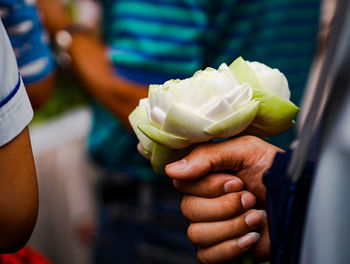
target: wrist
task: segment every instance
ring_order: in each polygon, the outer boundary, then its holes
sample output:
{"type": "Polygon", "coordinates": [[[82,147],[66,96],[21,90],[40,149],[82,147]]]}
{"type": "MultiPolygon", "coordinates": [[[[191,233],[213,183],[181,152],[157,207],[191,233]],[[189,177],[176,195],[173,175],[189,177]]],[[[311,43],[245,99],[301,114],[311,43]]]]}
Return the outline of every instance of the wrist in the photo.
{"type": "Polygon", "coordinates": [[[65,68],[70,66],[72,62],[71,54],[71,50],[76,37],[76,35],[84,35],[88,36],[93,35],[92,29],[80,24],[73,23],[56,32],[54,38],[55,45],[56,49],[57,59],[57,63],[61,66],[65,68]]]}

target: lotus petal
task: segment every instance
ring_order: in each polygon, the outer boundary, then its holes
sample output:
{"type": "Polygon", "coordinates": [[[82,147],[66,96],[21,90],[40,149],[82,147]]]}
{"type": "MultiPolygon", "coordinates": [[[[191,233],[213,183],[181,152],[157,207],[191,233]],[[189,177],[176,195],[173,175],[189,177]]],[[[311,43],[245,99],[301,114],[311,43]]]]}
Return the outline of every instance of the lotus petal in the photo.
{"type": "Polygon", "coordinates": [[[231,106],[224,101],[222,100],[207,110],[209,111],[205,114],[206,118],[207,118],[215,122],[219,122],[218,121],[223,119],[224,118],[232,112],[231,106]]]}
{"type": "Polygon", "coordinates": [[[192,144],[193,143],[204,142],[209,140],[213,137],[205,132],[204,133],[204,129],[214,124],[214,122],[187,109],[180,105],[174,104],[169,110],[164,123],[163,130],[168,131],[168,132],[181,137],[188,138],[192,144]]]}
{"type": "Polygon", "coordinates": [[[163,110],[157,107],[153,107],[151,110],[150,114],[151,120],[158,128],[162,127],[166,117],[166,113],[163,112],[163,110]]]}
{"type": "Polygon", "coordinates": [[[250,126],[245,130],[246,134],[249,134],[254,135],[260,137],[267,137],[281,133],[291,128],[295,125],[295,121],[293,120],[289,120],[289,121],[282,123],[272,125],[267,127],[264,124],[263,126],[256,122],[252,122],[250,126]]]}
{"type": "Polygon", "coordinates": [[[221,138],[230,137],[238,134],[245,130],[250,124],[254,119],[258,111],[259,107],[259,101],[253,101],[243,106],[238,110],[217,123],[205,129],[205,131],[211,135],[216,138],[221,138]]]}
{"type": "Polygon", "coordinates": [[[264,90],[279,96],[287,100],[291,99],[290,98],[290,92],[287,79],[286,78],[278,69],[273,69],[262,63],[258,62],[247,62],[249,66],[253,70],[257,77],[263,89],[264,90]]]}
{"type": "Polygon", "coordinates": [[[145,135],[153,141],[166,147],[170,149],[180,149],[188,147],[191,144],[187,138],[180,137],[167,132],[163,130],[159,129],[155,126],[153,124],[149,123],[150,124],[139,124],[138,127],[145,135]]]}
{"type": "Polygon", "coordinates": [[[140,131],[137,126],[140,124],[145,123],[149,123],[148,115],[146,111],[145,104],[143,104],[139,106],[129,115],[129,121],[133,129],[134,130],[139,141],[145,151],[145,154],[147,154],[153,150],[153,148],[154,142],[151,140],[140,131]]]}

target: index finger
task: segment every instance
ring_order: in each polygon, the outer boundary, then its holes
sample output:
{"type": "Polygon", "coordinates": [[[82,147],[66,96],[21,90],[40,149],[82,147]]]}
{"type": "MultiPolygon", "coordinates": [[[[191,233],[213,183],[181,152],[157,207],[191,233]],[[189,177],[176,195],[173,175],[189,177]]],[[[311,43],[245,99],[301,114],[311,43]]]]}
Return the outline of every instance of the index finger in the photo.
{"type": "Polygon", "coordinates": [[[170,178],[182,180],[195,180],[211,172],[231,170],[239,170],[243,169],[254,160],[255,162],[255,156],[259,153],[255,150],[259,149],[261,153],[265,151],[266,147],[262,142],[262,140],[252,136],[244,136],[216,143],[203,144],[196,147],[191,153],[181,160],[170,164],[166,166],[166,173],[170,178]]]}
{"type": "Polygon", "coordinates": [[[246,210],[253,207],[256,203],[256,199],[254,195],[247,191],[243,191],[226,194],[216,198],[206,198],[187,195],[184,196],[181,202],[181,212],[185,218],[192,222],[203,222],[225,220],[239,215],[246,210]]]}
{"type": "Polygon", "coordinates": [[[241,190],[244,186],[243,182],[239,178],[229,174],[219,173],[213,173],[215,174],[210,174],[198,180],[192,181],[188,181],[174,180],[173,183],[175,188],[179,191],[190,195],[209,198],[218,197],[230,192],[236,192],[241,190]]]}

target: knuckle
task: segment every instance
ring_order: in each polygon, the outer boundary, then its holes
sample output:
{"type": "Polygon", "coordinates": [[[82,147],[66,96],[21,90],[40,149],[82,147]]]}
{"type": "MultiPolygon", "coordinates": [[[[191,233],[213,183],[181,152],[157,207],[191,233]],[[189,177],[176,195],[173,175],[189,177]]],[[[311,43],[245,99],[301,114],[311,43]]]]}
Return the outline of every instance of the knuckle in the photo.
{"type": "Polygon", "coordinates": [[[239,199],[240,195],[239,193],[228,193],[230,194],[226,194],[223,198],[223,201],[222,205],[223,209],[233,211],[231,210],[237,211],[241,206],[240,197],[239,199]]]}
{"type": "Polygon", "coordinates": [[[234,221],[230,221],[228,226],[232,233],[230,234],[235,236],[240,235],[240,233],[247,231],[245,229],[245,225],[241,223],[244,222],[244,218],[242,219],[243,218],[235,220],[234,221]],[[242,227],[243,225],[243,229],[242,227]]]}
{"type": "Polygon", "coordinates": [[[217,180],[216,181],[217,177],[214,177],[217,175],[213,174],[215,175],[210,175],[209,178],[208,176],[206,180],[207,186],[212,186],[216,184],[217,180]]]}
{"type": "Polygon", "coordinates": [[[190,220],[193,219],[194,215],[194,208],[193,201],[192,197],[188,196],[184,196],[181,203],[180,209],[184,217],[190,220]]]}
{"type": "Polygon", "coordinates": [[[238,255],[240,250],[239,250],[237,241],[238,240],[234,239],[228,242],[226,251],[229,255],[229,258],[234,258],[238,255]]]}
{"type": "Polygon", "coordinates": [[[202,144],[198,146],[192,151],[197,154],[199,153],[206,154],[207,154],[209,150],[210,149],[209,144],[202,144]]]}
{"type": "Polygon", "coordinates": [[[216,191],[218,183],[217,177],[216,177],[211,176],[207,178],[205,182],[204,188],[206,192],[207,193],[211,193],[215,191],[216,191]]]}

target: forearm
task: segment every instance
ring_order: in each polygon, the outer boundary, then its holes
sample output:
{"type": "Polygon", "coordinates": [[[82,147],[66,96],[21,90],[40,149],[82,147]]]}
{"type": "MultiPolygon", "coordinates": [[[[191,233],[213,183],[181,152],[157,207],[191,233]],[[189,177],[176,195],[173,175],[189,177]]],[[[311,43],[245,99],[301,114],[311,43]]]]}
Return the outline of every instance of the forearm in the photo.
{"type": "MultiPolygon", "coordinates": [[[[76,32],[72,34],[73,40],[69,51],[75,71],[80,79],[84,84],[91,96],[98,101],[113,113],[118,119],[122,121],[125,126],[129,126],[128,116],[136,106],[141,98],[147,97],[147,87],[124,79],[116,75],[106,53],[106,46],[95,36],[76,32]]],[[[44,17],[44,22],[53,37],[58,31],[69,27],[73,22],[65,6],[56,0],[51,0],[49,4],[44,0],[39,0],[38,3],[44,17]]]]}
{"type": "Polygon", "coordinates": [[[70,52],[74,67],[81,80],[83,81],[90,94],[107,108],[121,120],[126,125],[128,125],[127,117],[138,104],[139,100],[142,98],[147,97],[147,87],[124,79],[115,73],[111,64],[108,59],[105,46],[94,37],[83,34],[74,34],[73,39],[73,43],[70,52]]]}
{"type": "Polygon", "coordinates": [[[65,27],[70,25],[72,23],[72,19],[66,9],[62,1],[54,0],[37,0],[37,4],[43,16],[45,27],[52,37],[55,33],[65,27]]]}
{"type": "Polygon", "coordinates": [[[26,84],[26,89],[33,108],[34,109],[36,109],[44,105],[48,100],[52,93],[56,79],[56,74],[57,73],[53,72],[41,80],[37,82],[29,84],[26,84]]]}
{"type": "Polygon", "coordinates": [[[26,128],[14,139],[6,145],[0,148],[0,166],[1,170],[0,185],[0,191],[2,199],[0,199],[0,253],[11,252],[17,251],[26,244],[34,228],[36,221],[38,209],[38,193],[35,166],[31,148],[28,129],[26,128]]]}

